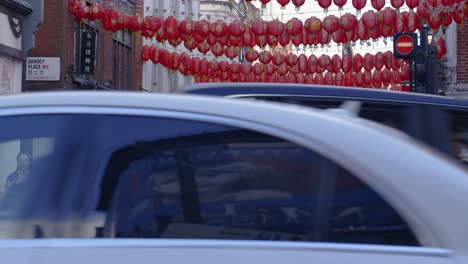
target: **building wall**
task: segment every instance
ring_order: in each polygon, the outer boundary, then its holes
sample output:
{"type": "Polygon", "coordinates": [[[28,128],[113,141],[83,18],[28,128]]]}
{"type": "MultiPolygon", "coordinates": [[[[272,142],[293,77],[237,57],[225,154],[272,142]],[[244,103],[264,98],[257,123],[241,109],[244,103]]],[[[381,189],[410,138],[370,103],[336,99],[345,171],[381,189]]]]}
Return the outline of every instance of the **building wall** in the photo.
{"type": "Polygon", "coordinates": [[[21,36],[16,38],[9,26],[8,16],[4,13],[0,13],[0,23],[2,30],[0,30],[0,95],[9,94],[20,93],[22,89],[22,65],[23,61],[20,55],[22,50],[21,41],[21,36]]]}
{"type": "Polygon", "coordinates": [[[456,73],[457,81],[457,88],[468,89],[468,31],[468,18],[463,23],[457,26],[457,66],[457,75],[456,73]]]}
{"type": "MultiPolygon", "coordinates": [[[[141,35],[134,33],[132,37],[130,62],[131,66],[131,71],[119,72],[120,65],[115,65],[114,60],[114,38],[118,35],[111,32],[107,32],[98,25],[91,23],[79,23],[75,21],[73,16],[68,12],[68,0],[44,0],[44,21],[38,28],[36,35],[36,47],[30,52],[29,57],[60,57],[61,61],[60,80],[44,82],[32,81],[26,82],[27,89],[32,91],[37,90],[60,89],[79,89],[80,85],[79,80],[93,80],[99,83],[114,83],[114,68],[120,74],[124,74],[130,76],[130,86],[122,89],[138,90],[142,88],[142,82],[141,78],[142,64],[140,57],[142,42],[141,35]],[[84,28],[97,32],[95,75],[86,76],[79,73],[79,48],[78,44],[79,34],[84,28]]],[[[140,8],[139,12],[143,14],[142,4],[142,0],[137,0],[136,5],[140,8]]]]}

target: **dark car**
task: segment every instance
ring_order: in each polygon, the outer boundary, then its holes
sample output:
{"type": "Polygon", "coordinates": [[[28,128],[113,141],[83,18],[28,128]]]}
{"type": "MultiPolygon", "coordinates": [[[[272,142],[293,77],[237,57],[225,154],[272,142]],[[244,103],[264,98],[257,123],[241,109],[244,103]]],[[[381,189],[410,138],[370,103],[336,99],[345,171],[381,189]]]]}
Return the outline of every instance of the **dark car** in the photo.
{"type": "Polygon", "coordinates": [[[414,137],[444,152],[450,153],[462,160],[466,157],[468,134],[468,102],[447,97],[421,94],[386,91],[382,90],[314,85],[240,83],[236,84],[228,83],[219,84],[214,83],[210,84],[198,84],[188,87],[187,93],[251,99],[273,101],[320,108],[329,108],[336,107],[348,100],[363,102],[359,115],[364,118],[370,119],[401,130],[414,137]]]}

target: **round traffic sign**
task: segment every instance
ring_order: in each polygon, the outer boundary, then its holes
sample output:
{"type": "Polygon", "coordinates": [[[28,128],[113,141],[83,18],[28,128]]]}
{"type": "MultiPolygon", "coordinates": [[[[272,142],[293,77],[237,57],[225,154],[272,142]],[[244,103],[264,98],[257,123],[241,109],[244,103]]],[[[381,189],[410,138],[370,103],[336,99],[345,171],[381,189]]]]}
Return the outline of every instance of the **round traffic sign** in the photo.
{"type": "Polygon", "coordinates": [[[415,47],[414,39],[411,36],[407,35],[402,35],[398,37],[395,42],[395,47],[396,51],[402,55],[407,55],[411,53],[415,47]]]}

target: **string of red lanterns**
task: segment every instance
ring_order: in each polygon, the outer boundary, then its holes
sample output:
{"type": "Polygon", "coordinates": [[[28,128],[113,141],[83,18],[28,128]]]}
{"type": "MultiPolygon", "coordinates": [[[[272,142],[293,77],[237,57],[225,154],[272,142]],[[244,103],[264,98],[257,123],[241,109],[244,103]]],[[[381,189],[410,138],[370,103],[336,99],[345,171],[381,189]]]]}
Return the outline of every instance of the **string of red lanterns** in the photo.
{"type": "Polygon", "coordinates": [[[184,75],[192,75],[199,81],[257,82],[255,81],[268,82],[311,83],[316,84],[380,88],[398,84],[409,79],[408,66],[403,60],[393,59],[391,52],[379,53],[375,55],[367,54],[363,57],[358,54],[354,57],[347,55],[342,59],[337,55],[332,56],[322,55],[318,58],[314,55],[307,57],[303,54],[296,56],[290,53],[283,59],[281,59],[282,63],[277,63],[274,55],[263,52],[255,57],[260,61],[253,64],[230,63],[226,61],[209,60],[205,58],[192,57],[185,53],[170,52],[165,49],[145,45],[142,50],[141,57],[143,61],[151,61],[156,64],[160,64],[173,71],[177,71],[184,75]]]}
{"type": "MultiPolygon", "coordinates": [[[[234,58],[239,51],[232,47],[253,47],[257,46],[261,48],[269,47],[285,46],[291,43],[296,46],[303,45],[326,45],[333,41],[339,44],[350,42],[374,40],[383,37],[389,37],[396,33],[406,31],[415,32],[425,20],[429,19],[429,25],[435,29],[452,21],[448,15],[441,20],[438,16],[429,16],[422,7],[416,12],[403,12],[399,13],[394,9],[388,7],[377,13],[371,10],[364,13],[360,19],[348,12],[339,18],[333,15],[326,16],[323,21],[315,17],[308,18],[304,23],[298,19],[294,18],[285,23],[278,20],[269,21],[257,20],[251,25],[247,25],[241,21],[235,21],[228,24],[223,21],[209,22],[205,20],[196,21],[190,20],[177,21],[174,17],[163,18],[151,16],[144,17],[137,15],[122,14],[111,8],[104,8],[100,5],[95,3],[88,7],[79,0],[71,0],[69,10],[79,22],[83,19],[95,21],[101,21],[105,30],[115,31],[126,29],[132,31],[139,31],[145,37],[154,38],[161,43],[168,42],[175,47],[184,42],[184,46],[191,51],[197,48],[200,52],[205,54],[210,51],[216,56],[224,54],[226,49],[234,58]]],[[[461,23],[462,16],[468,14],[468,8],[462,13],[458,12],[455,21],[461,23]]]]}

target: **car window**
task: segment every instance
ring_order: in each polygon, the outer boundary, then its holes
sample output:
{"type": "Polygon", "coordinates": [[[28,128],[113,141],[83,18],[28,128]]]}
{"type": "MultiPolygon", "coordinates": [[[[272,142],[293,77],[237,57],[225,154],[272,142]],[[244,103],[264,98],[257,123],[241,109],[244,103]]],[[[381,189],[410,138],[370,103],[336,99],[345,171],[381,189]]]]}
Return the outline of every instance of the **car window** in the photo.
{"type": "Polygon", "coordinates": [[[259,132],[219,124],[177,119],[111,115],[41,115],[0,117],[0,157],[3,191],[0,203],[0,238],[85,237],[150,238],[202,238],[256,240],[309,241],[379,244],[390,245],[420,245],[408,225],[388,203],[358,177],[318,153],[289,141],[259,132]],[[19,164],[27,164],[26,157],[17,158],[23,151],[30,160],[30,175],[23,182],[20,176],[10,177],[17,169],[19,164]],[[6,192],[11,186],[14,191],[6,192]]]}
{"type": "MultiPolygon", "coordinates": [[[[99,209],[108,212],[103,236],[122,238],[195,238],[218,239],[308,241],[379,244],[392,245],[419,245],[412,232],[396,211],[370,187],[337,164],[313,151],[283,139],[240,128],[189,121],[166,119],[147,119],[142,129],[154,131],[154,136],[116,149],[109,159],[101,188],[101,194],[99,209]],[[169,127],[173,129],[164,135],[158,135],[156,127],[169,127]],[[117,178],[114,192],[102,188],[117,178]]],[[[136,118],[114,117],[133,127],[136,118]]]]}
{"type": "Polygon", "coordinates": [[[450,150],[453,157],[461,161],[463,164],[468,165],[468,111],[463,111],[449,110],[451,118],[451,135],[449,136],[449,140],[450,150]]]}

